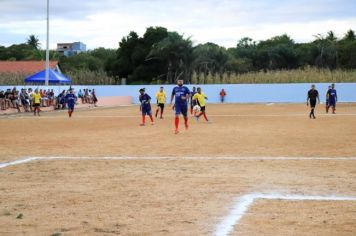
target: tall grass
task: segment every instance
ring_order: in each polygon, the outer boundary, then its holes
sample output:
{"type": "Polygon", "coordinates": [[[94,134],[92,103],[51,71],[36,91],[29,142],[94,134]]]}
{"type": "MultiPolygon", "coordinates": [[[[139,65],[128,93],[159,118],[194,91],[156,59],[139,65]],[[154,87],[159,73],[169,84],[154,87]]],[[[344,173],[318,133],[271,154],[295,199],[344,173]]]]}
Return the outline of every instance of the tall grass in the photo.
{"type": "MultiPolygon", "coordinates": [[[[76,72],[70,72],[65,74],[65,77],[66,76],[72,80],[72,84],[79,85],[112,85],[117,84],[117,83],[114,77],[111,77],[107,76],[105,72],[101,71],[97,72],[91,71],[80,71],[76,72]]],[[[0,85],[24,85],[24,79],[30,74],[20,73],[0,73],[0,85]]]]}
{"type": "Polygon", "coordinates": [[[216,84],[220,83],[229,84],[248,84],[271,83],[327,83],[352,82],[356,82],[356,70],[340,70],[342,69],[334,70],[324,69],[310,68],[290,70],[259,72],[250,72],[242,74],[230,73],[217,74],[211,75],[213,74],[204,75],[200,74],[198,80],[200,84],[208,84],[212,83],[216,84]]]}
{"type": "MultiPolygon", "coordinates": [[[[191,84],[240,84],[277,83],[328,83],[351,82],[356,82],[356,70],[343,70],[339,69],[335,70],[323,69],[309,67],[302,69],[259,72],[250,72],[242,74],[230,73],[226,73],[221,74],[217,73],[214,74],[210,73],[206,74],[202,73],[193,72],[191,78],[191,84]]],[[[76,85],[113,85],[117,84],[117,80],[113,77],[107,76],[104,71],[97,72],[91,71],[80,71],[76,72],[70,72],[65,75],[72,79],[72,83],[76,85]]],[[[0,85],[24,85],[24,78],[29,75],[21,73],[0,73],[0,85]]]]}

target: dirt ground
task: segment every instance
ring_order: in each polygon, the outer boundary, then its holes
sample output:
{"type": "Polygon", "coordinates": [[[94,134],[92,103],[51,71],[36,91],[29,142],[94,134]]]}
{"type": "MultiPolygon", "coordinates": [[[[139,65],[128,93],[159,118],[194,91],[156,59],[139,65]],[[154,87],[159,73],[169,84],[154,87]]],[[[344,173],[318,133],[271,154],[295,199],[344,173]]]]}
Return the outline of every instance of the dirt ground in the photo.
{"type": "Polygon", "coordinates": [[[105,109],[99,109],[76,111],[73,118],[69,119],[64,112],[43,113],[40,118],[29,115],[25,116],[11,116],[11,118],[0,118],[0,127],[1,131],[0,142],[0,161],[14,160],[26,156],[298,156],[356,156],[356,150],[356,104],[343,104],[338,106],[337,115],[325,114],[322,104],[318,107],[316,120],[309,120],[307,105],[296,104],[274,105],[270,106],[262,105],[209,105],[206,111],[212,122],[208,124],[202,119],[198,123],[191,117],[189,130],[185,132],[181,118],[181,133],[173,136],[173,112],[167,108],[165,119],[156,121],[156,125],[140,127],[139,107],[135,106],[105,109]]]}
{"type": "MultiPolygon", "coordinates": [[[[255,105],[229,105],[209,105],[207,111],[212,123],[191,119],[188,132],[181,128],[181,134],[173,134],[173,113],[168,109],[164,120],[156,120],[155,125],[139,126],[140,117],[137,106],[105,109],[77,110],[72,119],[67,118],[65,112],[44,113],[40,118],[27,115],[21,116],[0,117],[0,163],[32,156],[46,157],[50,156],[85,157],[125,156],[138,157],[132,160],[46,160],[29,162],[0,169],[0,235],[214,235],[217,226],[229,213],[236,198],[251,193],[271,193],[328,196],[356,196],[356,167],[354,159],[341,160],[337,157],[356,157],[356,104],[340,104],[336,115],[325,114],[322,106],[318,107],[316,120],[309,120],[307,106],[299,104],[255,105]],[[330,160],[218,160],[212,157],[240,157],[336,157],[330,160]],[[171,160],[140,160],[140,157],[156,157],[172,157],[171,160]],[[193,160],[181,159],[188,156],[211,157],[210,159],[193,160]]],[[[356,201],[297,201],[260,199],[255,201],[233,230],[232,235],[356,235],[356,201]]]]}

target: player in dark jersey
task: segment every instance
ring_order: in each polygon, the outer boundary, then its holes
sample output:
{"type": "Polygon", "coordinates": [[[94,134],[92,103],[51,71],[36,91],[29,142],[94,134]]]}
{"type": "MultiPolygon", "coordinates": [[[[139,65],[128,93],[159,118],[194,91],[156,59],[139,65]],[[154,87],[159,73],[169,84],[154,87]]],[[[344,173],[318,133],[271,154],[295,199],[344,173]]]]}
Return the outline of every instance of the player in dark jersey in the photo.
{"type": "Polygon", "coordinates": [[[331,86],[328,86],[328,89],[326,95],[326,102],[325,103],[326,113],[328,113],[329,109],[329,91],[331,90],[331,86]]]}
{"type": "Polygon", "coordinates": [[[70,119],[74,110],[75,103],[77,99],[77,98],[74,93],[73,89],[70,89],[66,96],[65,95],[65,100],[67,104],[68,110],[68,114],[70,119]]]}
{"type": "Polygon", "coordinates": [[[152,116],[152,111],[150,102],[151,98],[148,94],[145,93],[145,88],[144,90],[143,88],[139,90],[140,93],[139,100],[141,104],[140,106],[140,110],[142,113],[142,121],[140,125],[140,126],[144,126],[145,124],[145,116],[147,115],[149,116],[151,121],[151,125],[155,124],[152,116]]]}
{"type": "Polygon", "coordinates": [[[331,86],[331,90],[330,88],[327,93],[328,101],[327,114],[329,109],[331,106],[332,108],[332,113],[335,114],[337,98],[337,93],[335,88],[335,84],[332,84],[331,86]]]}
{"type": "Polygon", "coordinates": [[[317,99],[319,104],[320,103],[319,94],[317,90],[315,89],[315,85],[312,85],[310,90],[308,91],[307,102],[307,107],[310,103],[311,110],[309,116],[309,118],[311,118],[315,119],[314,110],[316,105],[317,99]]]}
{"type": "Polygon", "coordinates": [[[175,112],[175,134],[179,134],[179,115],[182,114],[184,118],[186,131],[188,128],[188,102],[190,95],[190,90],[185,86],[183,86],[183,80],[178,80],[177,82],[177,86],[173,88],[171,96],[170,105],[172,105],[173,98],[175,98],[175,102],[174,106],[175,112]]]}
{"type": "Polygon", "coordinates": [[[191,98],[195,95],[196,91],[196,87],[193,87],[191,92],[190,95],[190,99],[191,97],[190,102],[190,112],[192,116],[193,112],[193,108],[196,104],[197,106],[196,100],[194,100],[191,98]]]}

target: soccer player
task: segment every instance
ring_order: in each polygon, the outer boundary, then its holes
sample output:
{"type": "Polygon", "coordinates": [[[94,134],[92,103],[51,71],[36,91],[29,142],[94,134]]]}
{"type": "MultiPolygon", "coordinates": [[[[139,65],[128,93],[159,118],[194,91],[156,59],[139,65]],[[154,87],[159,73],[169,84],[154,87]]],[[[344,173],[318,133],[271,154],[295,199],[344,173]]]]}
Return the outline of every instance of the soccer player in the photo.
{"type": "Polygon", "coordinates": [[[175,98],[175,102],[174,106],[175,112],[175,134],[179,134],[179,115],[182,114],[184,118],[186,131],[187,129],[188,131],[188,106],[188,101],[190,96],[190,92],[188,88],[185,86],[183,86],[183,80],[179,79],[177,82],[177,86],[173,88],[170,101],[170,107],[172,104],[173,98],[175,98]]]}
{"type": "Polygon", "coordinates": [[[329,91],[331,90],[331,86],[328,86],[328,89],[326,95],[326,102],[325,103],[326,113],[328,113],[329,109],[329,91]]]}
{"type": "Polygon", "coordinates": [[[41,100],[41,96],[38,90],[39,89],[35,89],[35,91],[32,95],[33,104],[34,110],[34,116],[36,116],[36,112],[37,110],[37,115],[40,116],[40,110],[41,100]]]}
{"type": "Polygon", "coordinates": [[[164,90],[163,91],[163,87],[160,87],[160,89],[156,94],[157,103],[157,107],[155,115],[156,119],[158,115],[159,110],[160,112],[160,119],[163,119],[163,115],[164,107],[166,100],[166,94],[164,90]]]}
{"type": "Polygon", "coordinates": [[[151,121],[151,125],[155,124],[154,123],[154,119],[153,121],[151,106],[150,102],[151,98],[148,94],[145,93],[145,89],[143,88],[142,87],[139,91],[140,93],[139,100],[141,104],[140,106],[140,110],[142,113],[142,122],[140,125],[140,126],[144,126],[145,124],[145,116],[147,115],[149,116],[151,121]]]}
{"type": "Polygon", "coordinates": [[[310,102],[311,111],[309,115],[310,120],[313,117],[314,120],[316,118],[314,114],[314,111],[316,104],[317,99],[319,104],[320,103],[319,94],[317,90],[315,89],[315,85],[312,85],[310,90],[308,91],[307,102],[307,106],[308,106],[310,102]]]}
{"type": "Polygon", "coordinates": [[[333,84],[332,83],[331,88],[327,93],[328,93],[327,97],[328,95],[328,103],[327,114],[329,109],[331,106],[332,108],[332,113],[335,114],[337,98],[337,93],[335,88],[335,84],[333,84]]]}
{"type": "Polygon", "coordinates": [[[192,116],[193,113],[193,108],[196,104],[196,101],[191,98],[196,94],[196,87],[193,87],[191,92],[190,95],[190,99],[191,97],[190,102],[190,112],[192,116]]]}
{"type": "Polygon", "coordinates": [[[192,100],[195,100],[200,107],[200,114],[196,116],[198,122],[200,117],[201,116],[203,115],[206,121],[209,122],[209,121],[206,115],[205,110],[206,103],[205,100],[209,98],[202,92],[200,87],[198,88],[197,89],[197,93],[193,96],[192,100]]]}
{"type": "Polygon", "coordinates": [[[220,96],[221,103],[224,103],[225,97],[227,95],[224,89],[222,89],[219,94],[220,96]]]}
{"type": "Polygon", "coordinates": [[[70,119],[74,110],[75,103],[77,99],[77,97],[76,97],[72,88],[70,88],[69,93],[66,94],[65,98],[66,104],[67,102],[68,112],[69,117],[70,119]]]}

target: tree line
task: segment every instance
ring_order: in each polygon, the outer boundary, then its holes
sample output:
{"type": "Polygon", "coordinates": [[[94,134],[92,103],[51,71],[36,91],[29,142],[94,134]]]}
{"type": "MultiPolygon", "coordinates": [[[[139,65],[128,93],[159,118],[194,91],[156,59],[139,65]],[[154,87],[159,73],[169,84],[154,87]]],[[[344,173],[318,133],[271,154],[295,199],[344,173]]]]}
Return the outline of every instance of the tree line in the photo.
{"type": "MultiPolygon", "coordinates": [[[[58,56],[55,51],[51,51],[51,58],[59,60],[59,65],[64,73],[79,74],[83,72],[93,72],[106,75],[118,81],[122,78],[126,78],[128,84],[172,83],[180,77],[190,82],[197,76],[217,75],[242,74],[254,72],[258,73],[262,72],[273,71],[301,69],[309,67],[332,70],[349,70],[356,69],[356,38],[354,30],[350,30],[341,38],[337,38],[332,30],[325,35],[315,35],[313,41],[306,43],[297,43],[285,34],[256,42],[252,39],[247,37],[240,39],[234,48],[226,48],[213,43],[207,43],[194,46],[191,38],[178,33],[169,31],[163,27],[149,27],[141,38],[134,30],[120,40],[118,50],[99,48],[83,53],[69,57],[58,56]]],[[[0,60],[43,60],[45,51],[40,49],[37,38],[31,35],[24,44],[14,45],[7,47],[0,47],[0,60]]]]}

